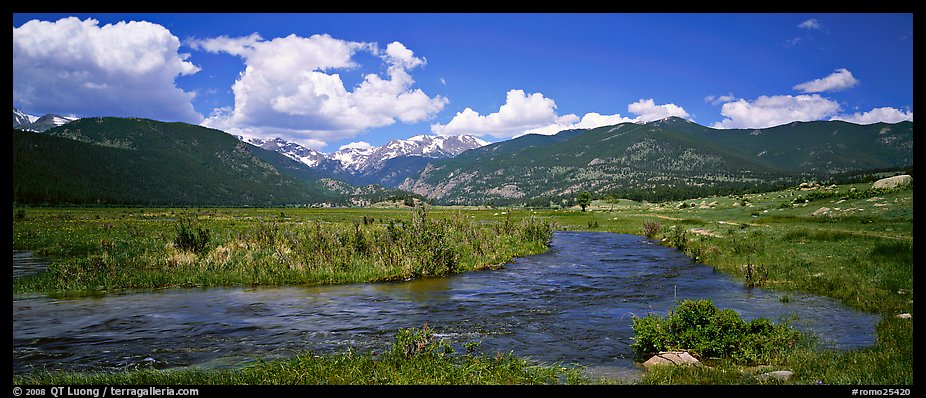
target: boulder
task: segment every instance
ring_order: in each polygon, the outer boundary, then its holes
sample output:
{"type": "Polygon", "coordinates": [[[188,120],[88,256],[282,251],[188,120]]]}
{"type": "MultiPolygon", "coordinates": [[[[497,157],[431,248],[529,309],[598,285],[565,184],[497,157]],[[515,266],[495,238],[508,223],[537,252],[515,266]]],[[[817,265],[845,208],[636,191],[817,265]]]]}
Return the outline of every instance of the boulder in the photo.
{"type": "Polygon", "coordinates": [[[828,214],[829,211],[831,211],[831,209],[826,207],[822,207],[812,213],[811,215],[814,216],[819,216],[828,214]]]}
{"type": "Polygon", "coordinates": [[[757,376],[758,379],[764,381],[770,379],[776,379],[782,381],[790,381],[794,374],[790,371],[786,370],[779,370],[781,371],[776,371],[764,373],[757,376]]]}
{"type": "Polygon", "coordinates": [[[881,179],[873,183],[873,188],[889,189],[910,184],[912,184],[912,176],[908,175],[899,175],[897,176],[881,179]]]}
{"type": "Polygon", "coordinates": [[[912,319],[912,315],[908,313],[904,313],[896,315],[897,318],[904,319],[912,319]]]}
{"type": "Polygon", "coordinates": [[[653,356],[643,363],[644,368],[650,368],[654,366],[670,365],[679,366],[699,366],[700,362],[688,353],[681,351],[676,352],[661,352],[653,356]]]}

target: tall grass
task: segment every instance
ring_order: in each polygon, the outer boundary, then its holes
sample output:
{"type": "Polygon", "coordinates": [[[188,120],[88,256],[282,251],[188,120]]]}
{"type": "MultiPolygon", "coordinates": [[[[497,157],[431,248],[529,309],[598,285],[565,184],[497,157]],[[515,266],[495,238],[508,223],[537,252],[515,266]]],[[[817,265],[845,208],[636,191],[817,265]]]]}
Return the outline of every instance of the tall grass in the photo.
{"type": "MultiPolygon", "coordinates": [[[[140,288],[247,285],[320,284],[402,280],[424,277],[433,277],[497,266],[515,257],[542,252],[552,237],[553,224],[531,216],[516,222],[509,219],[495,223],[480,222],[457,212],[434,217],[426,206],[415,208],[408,218],[396,218],[376,223],[372,217],[359,220],[331,222],[316,220],[286,221],[285,217],[259,218],[243,223],[229,223],[217,233],[198,224],[209,221],[204,217],[196,223],[185,217],[158,223],[177,224],[172,238],[171,229],[161,226],[162,233],[146,238],[112,232],[98,242],[72,242],[67,252],[84,251],[85,255],[70,255],[52,264],[46,273],[14,280],[14,292],[42,291],[55,292],[95,291],[140,288]]],[[[90,232],[96,225],[90,224],[82,227],[76,236],[93,236],[90,232]]]]}

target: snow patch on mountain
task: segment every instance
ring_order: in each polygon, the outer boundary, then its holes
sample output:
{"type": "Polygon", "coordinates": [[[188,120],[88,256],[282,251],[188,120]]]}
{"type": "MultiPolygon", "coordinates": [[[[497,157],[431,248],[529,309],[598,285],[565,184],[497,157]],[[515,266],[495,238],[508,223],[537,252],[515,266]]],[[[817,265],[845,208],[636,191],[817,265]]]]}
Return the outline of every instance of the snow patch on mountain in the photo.
{"type": "Polygon", "coordinates": [[[361,143],[367,145],[351,145],[354,144],[362,144],[360,143],[353,143],[341,147],[339,150],[330,155],[330,158],[339,162],[343,168],[353,171],[353,172],[360,171],[365,164],[366,164],[377,148],[373,147],[366,143],[361,143]]]}
{"type": "Polygon", "coordinates": [[[264,149],[278,152],[290,158],[303,163],[311,167],[316,167],[328,157],[324,154],[309,148],[304,147],[298,143],[292,142],[279,138],[273,138],[266,140],[255,137],[247,137],[239,135],[238,138],[242,141],[260,147],[264,149]]]}
{"type": "Polygon", "coordinates": [[[47,114],[40,117],[28,114],[14,107],[13,110],[13,127],[21,130],[37,132],[43,132],[47,130],[70,122],[79,119],[75,117],[69,117],[53,114],[47,114]]]}
{"type": "Polygon", "coordinates": [[[443,158],[456,156],[467,150],[486,145],[489,143],[476,137],[467,135],[453,136],[418,135],[402,140],[393,140],[380,147],[359,148],[355,147],[343,148],[337,152],[346,152],[341,154],[336,153],[335,158],[342,162],[345,168],[359,172],[381,169],[387,160],[404,156],[419,156],[431,158],[443,158]],[[352,151],[348,154],[345,149],[352,151]]]}
{"type": "Polygon", "coordinates": [[[382,146],[376,147],[362,141],[341,146],[338,150],[330,154],[326,154],[305,148],[296,143],[277,138],[266,140],[260,138],[237,136],[240,140],[266,149],[276,151],[313,167],[317,166],[326,160],[337,161],[342,169],[353,174],[360,174],[380,170],[389,159],[405,156],[419,156],[431,158],[443,158],[456,156],[467,150],[480,147],[489,143],[476,137],[467,135],[451,136],[417,135],[403,140],[393,140],[382,146]]]}
{"type": "Polygon", "coordinates": [[[32,123],[39,119],[39,116],[31,115],[24,112],[14,107],[13,108],[13,128],[17,127],[21,125],[28,124],[32,123]]]}

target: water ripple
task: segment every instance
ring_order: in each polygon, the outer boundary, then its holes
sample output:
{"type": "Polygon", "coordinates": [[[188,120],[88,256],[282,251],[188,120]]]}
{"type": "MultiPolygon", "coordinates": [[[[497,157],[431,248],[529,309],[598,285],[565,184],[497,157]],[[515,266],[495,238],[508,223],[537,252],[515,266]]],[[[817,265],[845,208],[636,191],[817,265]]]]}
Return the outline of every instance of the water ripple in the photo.
{"type": "MultiPolygon", "coordinates": [[[[407,282],[306,287],[179,289],[150,293],[118,294],[95,298],[61,300],[44,297],[20,297],[13,300],[13,374],[39,369],[86,370],[177,367],[181,366],[228,367],[265,357],[283,357],[306,349],[319,353],[384,349],[399,328],[419,327],[426,323],[452,344],[480,341],[478,352],[511,352],[545,362],[579,363],[603,374],[633,378],[637,371],[630,348],[631,318],[651,313],[666,314],[677,300],[710,298],[719,308],[732,308],[746,318],[790,319],[796,328],[814,333],[835,348],[865,347],[874,343],[877,316],[850,310],[832,300],[816,296],[792,294],[785,304],[778,293],[748,288],[708,267],[694,263],[677,250],[655,245],[638,236],[604,233],[556,232],[549,252],[516,260],[501,269],[407,282]]],[[[14,252],[14,271],[17,258],[27,258],[14,252]]]]}

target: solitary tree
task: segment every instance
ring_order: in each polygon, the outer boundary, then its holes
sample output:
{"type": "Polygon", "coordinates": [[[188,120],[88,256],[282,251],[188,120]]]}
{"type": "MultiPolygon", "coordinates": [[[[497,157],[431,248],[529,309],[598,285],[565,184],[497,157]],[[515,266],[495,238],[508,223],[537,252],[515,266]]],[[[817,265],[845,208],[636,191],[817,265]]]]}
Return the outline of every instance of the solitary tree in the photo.
{"type": "Polygon", "coordinates": [[[586,191],[581,191],[577,196],[577,204],[581,207],[583,212],[587,211],[586,210],[586,207],[590,205],[591,201],[591,197],[590,193],[586,191]]]}

